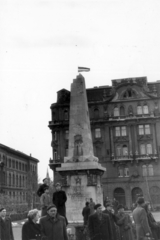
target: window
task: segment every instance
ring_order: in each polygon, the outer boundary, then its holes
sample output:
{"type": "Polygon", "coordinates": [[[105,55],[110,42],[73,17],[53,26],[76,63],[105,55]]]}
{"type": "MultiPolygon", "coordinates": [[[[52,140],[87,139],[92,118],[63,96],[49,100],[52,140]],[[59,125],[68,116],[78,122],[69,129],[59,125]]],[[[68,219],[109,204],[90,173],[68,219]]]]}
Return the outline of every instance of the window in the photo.
{"type": "Polygon", "coordinates": [[[152,146],[149,142],[147,145],[147,154],[152,154],[152,146]]]}
{"type": "Polygon", "coordinates": [[[21,170],[21,162],[19,162],[19,170],[21,170]]]}
{"type": "Polygon", "coordinates": [[[127,131],[126,126],[121,126],[123,127],[115,127],[115,135],[116,137],[121,136],[126,136],[127,135],[127,131]]]}
{"type": "Polygon", "coordinates": [[[128,147],[125,145],[123,145],[123,156],[127,156],[128,154],[128,147]]]}
{"type": "Polygon", "coordinates": [[[58,151],[54,150],[54,157],[53,155],[55,161],[56,159],[57,161],[57,152],[58,151]]]}
{"type": "Polygon", "coordinates": [[[137,113],[138,115],[142,115],[142,106],[137,106],[137,113]]]}
{"type": "Polygon", "coordinates": [[[119,116],[119,109],[120,108],[116,107],[114,109],[114,115],[115,117],[119,116]]]}
{"type": "Polygon", "coordinates": [[[142,175],[145,176],[153,176],[154,175],[153,166],[152,164],[147,165],[149,166],[145,165],[142,165],[142,175]]]}
{"type": "Polygon", "coordinates": [[[101,138],[101,130],[102,129],[99,128],[95,129],[95,138],[101,138]]]}
{"type": "Polygon", "coordinates": [[[15,186],[15,176],[13,172],[13,186],[15,186]]]}
{"type": "Polygon", "coordinates": [[[68,114],[68,110],[65,110],[64,113],[64,120],[68,120],[69,118],[68,114]]]}
{"type": "Polygon", "coordinates": [[[18,162],[16,160],[16,169],[18,169],[18,162]]]}
{"type": "Polygon", "coordinates": [[[140,147],[140,153],[141,155],[145,155],[146,153],[145,145],[143,144],[141,144],[140,147]]]}
{"type": "Polygon", "coordinates": [[[122,136],[126,136],[127,134],[126,130],[126,126],[122,126],[124,127],[121,127],[121,134],[122,136]]]}
{"type": "Polygon", "coordinates": [[[57,138],[57,132],[53,132],[53,140],[55,140],[56,142],[57,138]]]}
{"type": "Polygon", "coordinates": [[[94,118],[99,118],[99,111],[96,107],[96,109],[94,109],[94,118]]]}
{"type": "Polygon", "coordinates": [[[154,165],[150,164],[148,166],[148,174],[149,176],[153,176],[154,175],[153,170],[153,166],[154,165]]]}
{"type": "Polygon", "coordinates": [[[9,173],[9,186],[11,186],[11,173],[9,173]]]}
{"type": "Polygon", "coordinates": [[[143,125],[140,125],[138,126],[139,130],[139,135],[144,135],[144,129],[143,125]]]}
{"type": "Polygon", "coordinates": [[[69,138],[69,131],[67,129],[65,132],[65,139],[68,140],[69,138]]]}
{"type": "Polygon", "coordinates": [[[148,114],[149,112],[148,106],[146,105],[144,105],[143,108],[143,112],[144,114],[148,114]]]}
{"type": "Polygon", "coordinates": [[[9,166],[11,169],[11,159],[9,159],[9,166]]]}
{"type": "Polygon", "coordinates": [[[143,134],[147,135],[151,133],[150,129],[150,125],[148,124],[146,125],[139,125],[138,128],[139,135],[145,135],[143,134]]]}
{"type": "Polygon", "coordinates": [[[121,156],[121,146],[117,146],[116,150],[117,156],[121,156]]]}
{"type": "Polygon", "coordinates": [[[125,114],[125,110],[123,106],[121,106],[120,109],[120,116],[124,116],[125,114]]]}
{"type": "Polygon", "coordinates": [[[115,127],[115,134],[116,136],[120,136],[121,135],[120,132],[120,127],[115,127]]]}
{"type": "Polygon", "coordinates": [[[15,168],[15,162],[16,161],[12,160],[12,168],[15,168]]]}

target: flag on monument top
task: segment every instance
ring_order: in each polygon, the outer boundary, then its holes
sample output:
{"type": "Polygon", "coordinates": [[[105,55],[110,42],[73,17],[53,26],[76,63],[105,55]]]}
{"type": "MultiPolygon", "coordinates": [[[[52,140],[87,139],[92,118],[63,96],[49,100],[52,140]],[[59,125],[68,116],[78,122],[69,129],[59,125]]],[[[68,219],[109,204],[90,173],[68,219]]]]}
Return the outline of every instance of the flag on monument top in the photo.
{"type": "Polygon", "coordinates": [[[82,67],[78,67],[78,72],[89,72],[90,70],[90,68],[82,67]]]}

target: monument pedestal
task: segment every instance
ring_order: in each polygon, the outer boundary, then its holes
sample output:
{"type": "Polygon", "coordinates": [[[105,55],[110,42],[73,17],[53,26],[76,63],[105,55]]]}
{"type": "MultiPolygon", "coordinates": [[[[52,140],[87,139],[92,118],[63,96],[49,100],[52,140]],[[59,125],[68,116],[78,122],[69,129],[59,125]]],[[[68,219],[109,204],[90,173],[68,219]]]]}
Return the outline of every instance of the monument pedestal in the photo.
{"type": "Polygon", "coordinates": [[[103,206],[103,193],[101,185],[101,177],[105,170],[99,163],[95,162],[81,162],[75,163],[71,162],[73,163],[62,163],[61,167],[56,169],[63,178],[64,179],[63,186],[67,196],[66,209],[67,218],[69,222],[83,222],[82,210],[85,206],[85,204],[91,197],[95,203],[101,203],[103,206]]]}

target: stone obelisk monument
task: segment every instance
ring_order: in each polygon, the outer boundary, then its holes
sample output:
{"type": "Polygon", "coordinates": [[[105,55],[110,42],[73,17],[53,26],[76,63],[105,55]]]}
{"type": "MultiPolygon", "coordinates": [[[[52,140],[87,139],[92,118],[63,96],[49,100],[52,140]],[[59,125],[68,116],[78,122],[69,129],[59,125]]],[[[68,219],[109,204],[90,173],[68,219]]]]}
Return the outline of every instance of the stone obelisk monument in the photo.
{"type": "Polygon", "coordinates": [[[66,179],[65,189],[67,196],[67,202],[66,206],[67,214],[67,219],[71,222],[80,222],[83,220],[82,215],[82,210],[85,205],[85,202],[91,198],[92,198],[95,203],[103,203],[103,196],[101,184],[101,177],[106,169],[98,163],[98,158],[94,156],[93,149],[92,135],[91,135],[89,115],[88,108],[87,98],[85,84],[85,79],[80,73],[71,85],[70,111],[69,130],[69,152],[68,156],[64,158],[64,163],[60,164],[62,166],[55,169],[66,179]]]}

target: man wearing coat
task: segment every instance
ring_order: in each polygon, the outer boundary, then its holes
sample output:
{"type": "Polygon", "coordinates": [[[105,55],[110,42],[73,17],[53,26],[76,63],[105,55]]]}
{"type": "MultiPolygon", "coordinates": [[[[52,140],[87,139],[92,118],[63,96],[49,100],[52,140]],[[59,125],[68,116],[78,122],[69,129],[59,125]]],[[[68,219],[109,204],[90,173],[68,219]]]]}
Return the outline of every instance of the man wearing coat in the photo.
{"type": "Polygon", "coordinates": [[[52,205],[47,208],[47,216],[42,217],[40,220],[41,230],[42,240],[68,240],[68,238],[67,234],[65,218],[57,213],[57,207],[54,205],[52,205]]]}
{"type": "Polygon", "coordinates": [[[151,231],[148,223],[147,214],[144,208],[142,207],[144,203],[145,202],[143,197],[139,197],[137,200],[137,206],[134,210],[133,213],[133,217],[136,227],[137,240],[142,240],[147,236],[151,236],[151,231]]]}
{"type": "Polygon", "coordinates": [[[13,232],[12,227],[11,220],[10,218],[6,216],[6,209],[2,208],[0,210],[0,240],[14,240],[13,232]]]}
{"type": "Polygon", "coordinates": [[[67,225],[66,212],[65,202],[67,201],[67,197],[65,191],[62,190],[61,185],[60,183],[56,183],[55,188],[56,186],[56,190],[53,194],[53,198],[52,200],[54,205],[56,205],[58,214],[59,214],[64,217],[65,217],[66,221],[66,223],[67,225]]]}
{"type": "Polygon", "coordinates": [[[96,204],[95,207],[96,212],[93,214],[89,216],[88,226],[89,234],[91,240],[111,240],[112,238],[111,228],[109,216],[106,214],[102,212],[102,208],[101,204],[96,204]]]}

